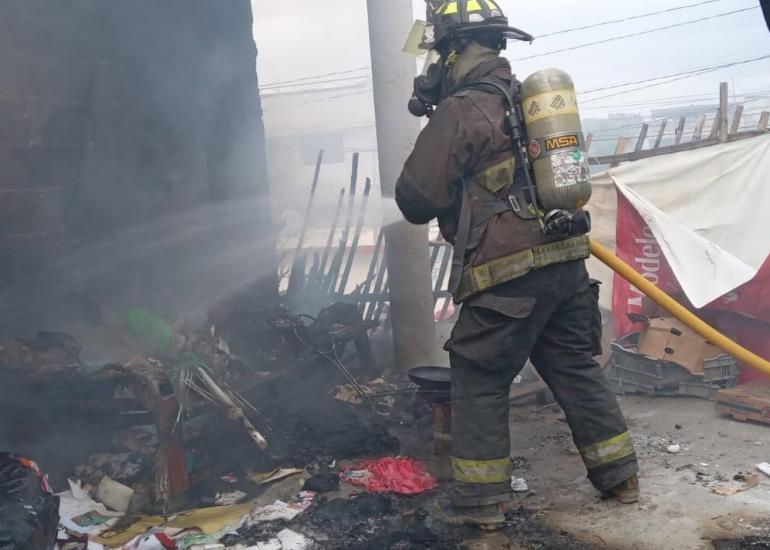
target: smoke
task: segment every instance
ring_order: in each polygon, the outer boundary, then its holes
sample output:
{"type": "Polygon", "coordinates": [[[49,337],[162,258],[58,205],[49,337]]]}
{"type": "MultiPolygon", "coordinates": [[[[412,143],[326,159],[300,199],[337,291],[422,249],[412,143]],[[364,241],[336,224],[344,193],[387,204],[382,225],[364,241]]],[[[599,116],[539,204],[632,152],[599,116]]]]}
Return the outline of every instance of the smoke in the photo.
{"type": "Polygon", "coordinates": [[[382,200],[381,212],[383,225],[390,225],[402,221],[404,219],[402,214],[396,203],[395,199],[388,197],[383,197],[382,200]]]}
{"type": "Polygon", "coordinates": [[[163,315],[176,324],[201,316],[214,304],[261,279],[275,276],[275,266],[266,255],[275,239],[260,219],[270,206],[261,200],[251,199],[211,204],[148,224],[121,231],[114,237],[85,244],[73,252],[51,262],[33,276],[0,292],[0,309],[5,315],[28,319],[35,328],[53,330],[97,322],[105,315],[117,315],[132,307],[146,307],[163,315]]]}

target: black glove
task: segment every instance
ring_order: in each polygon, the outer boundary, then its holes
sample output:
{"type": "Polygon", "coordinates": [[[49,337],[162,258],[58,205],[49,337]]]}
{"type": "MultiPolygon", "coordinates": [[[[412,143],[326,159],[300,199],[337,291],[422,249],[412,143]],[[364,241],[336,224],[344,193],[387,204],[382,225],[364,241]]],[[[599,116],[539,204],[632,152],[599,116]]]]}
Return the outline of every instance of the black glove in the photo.
{"type": "Polygon", "coordinates": [[[578,236],[589,233],[591,229],[591,219],[590,215],[587,211],[581,210],[574,212],[570,212],[563,210],[552,210],[546,214],[543,220],[546,234],[551,235],[578,236]]]}

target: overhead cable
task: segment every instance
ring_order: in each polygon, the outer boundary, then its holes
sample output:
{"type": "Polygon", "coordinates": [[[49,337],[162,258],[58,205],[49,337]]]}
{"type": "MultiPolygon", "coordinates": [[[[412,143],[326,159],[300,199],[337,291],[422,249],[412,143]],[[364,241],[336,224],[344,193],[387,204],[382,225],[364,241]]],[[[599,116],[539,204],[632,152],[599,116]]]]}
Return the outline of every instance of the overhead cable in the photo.
{"type": "Polygon", "coordinates": [[[694,24],[749,11],[759,9],[759,5],[722,13],[682,22],[618,36],[558,49],[538,54],[518,58],[517,61],[527,60],[580,49],[592,46],[605,44],[611,42],[640,36],[680,27],[694,24]]]}
{"type": "Polygon", "coordinates": [[[770,58],[770,54],[762,56],[714,66],[697,71],[686,73],[679,76],[658,82],[654,82],[645,85],[616,92],[585,100],[581,100],[581,103],[588,103],[637,91],[666,84],[673,82],[690,78],[717,71],[722,69],[764,60],[770,58]]]}
{"type": "Polygon", "coordinates": [[[330,72],[322,74],[281,81],[269,82],[269,83],[260,85],[261,89],[273,88],[304,81],[321,79],[334,76],[346,75],[366,70],[368,71],[371,67],[366,65],[365,67],[361,67],[342,71],[330,72]]]}
{"type": "Polygon", "coordinates": [[[625,83],[612,84],[586,90],[581,90],[577,93],[584,94],[588,94],[601,91],[625,87],[632,85],[641,84],[695,73],[699,73],[703,71],[722,68],[726,68],[733,65],[763,59],[770,56],[770,54],[757,58],[750,58],[734,62],[730,62],[716,65],[710,65],[670,74],[633,81],[623,82],[625,83]]]}
{"type": "Polygon", "coordinates": [[[281,109],[319,102],[322,102],[335,99],[343,98],[366,93],[370,93],[374,90],[371,88],[367,88],[359,91],[330,96],[321,98],[317,98],[295,103],[280,105],[275,105],[265,109],[265,112],[276,109],[281,109]]]}
{"type": "Polygon", "coordinates": [[[579,27],[568,28],[536,36],[536,39],[544,38],[562,34],[580,31],[618,23],[626,22],[649,17],[702,6],[723,1],[724,0],[706,0],[697,3],[689,4],[652,12],[611,20],[601,22],[579,27]]]}
{"type": "Polygon", "coordinates": [[[259,87],[261,91],[272,91],[287,88],[293,90],[300,88],[311,86],[315,86],[345,82],[366,79],[369,75],[361,75],[356,75],[332,78],[327,80],[316,80],[304,82],[297,82],[292,84],[272,85],[263,87],[259,87]]]}

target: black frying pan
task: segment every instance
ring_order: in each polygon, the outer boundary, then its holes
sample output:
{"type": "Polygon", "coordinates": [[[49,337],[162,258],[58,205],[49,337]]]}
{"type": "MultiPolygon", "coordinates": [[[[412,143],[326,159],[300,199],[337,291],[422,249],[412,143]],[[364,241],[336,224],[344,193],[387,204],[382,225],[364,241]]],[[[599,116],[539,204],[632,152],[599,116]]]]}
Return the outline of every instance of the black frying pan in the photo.
{"type": "Polygon", "coordinates": [[[423,390],[430,391],[449,391],[451,378],[450,374],[451,369],[446,367],[432,366],[422,366],[410,369],[408,373],[409,378],[423,390]]]}

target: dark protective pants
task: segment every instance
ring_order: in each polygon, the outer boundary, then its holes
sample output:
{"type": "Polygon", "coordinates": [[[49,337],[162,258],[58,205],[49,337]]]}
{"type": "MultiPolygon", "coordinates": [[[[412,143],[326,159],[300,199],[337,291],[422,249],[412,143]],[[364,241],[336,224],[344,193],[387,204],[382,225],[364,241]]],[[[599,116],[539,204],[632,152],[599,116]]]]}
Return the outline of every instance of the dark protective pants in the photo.
{"type": "Polygon", "coordinates": [[[507,501],[510,497],[509,391],[513,379],[530,359],[563,410],[591,481],[598,490],[605,491],[621,483],[638,472],[636,454],[621,411],[599,366],[593,358],[601,350],[601,316],[598,304],[598,283],[592,286],[583,260],[547,266],[476,296],[465,303],[446,348],[450,353],[452,384],[452,451],[454,504],[460,506],[477,506],[507,501]]]}

